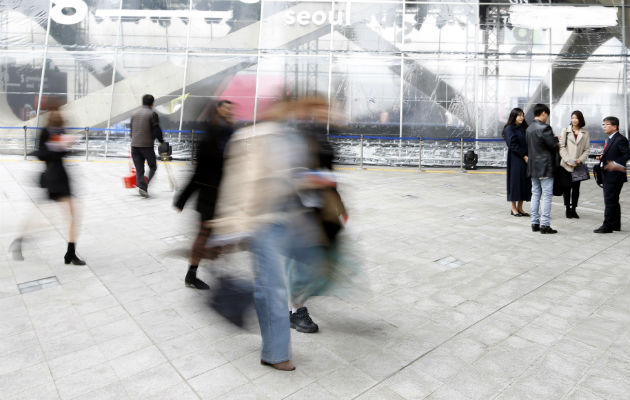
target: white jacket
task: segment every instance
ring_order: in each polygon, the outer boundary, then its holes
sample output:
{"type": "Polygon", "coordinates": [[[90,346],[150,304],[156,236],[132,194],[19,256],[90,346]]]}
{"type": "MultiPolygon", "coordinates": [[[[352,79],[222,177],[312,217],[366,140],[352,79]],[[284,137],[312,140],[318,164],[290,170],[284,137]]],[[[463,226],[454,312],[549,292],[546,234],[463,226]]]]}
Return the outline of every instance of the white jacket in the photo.
{"type": "Polygon", "coordinates": [[[559,138],[560,147],[559,151],[561,158],[561,166],[571,173],[575,169],[566,163],[570,160],[575,160],[579,159],[584,165],[586,163],[590,150],[590,136],[588,132],[581,127],[579,131],[576,139],[571,127],[565,127],[562,131],[559,138]]]}

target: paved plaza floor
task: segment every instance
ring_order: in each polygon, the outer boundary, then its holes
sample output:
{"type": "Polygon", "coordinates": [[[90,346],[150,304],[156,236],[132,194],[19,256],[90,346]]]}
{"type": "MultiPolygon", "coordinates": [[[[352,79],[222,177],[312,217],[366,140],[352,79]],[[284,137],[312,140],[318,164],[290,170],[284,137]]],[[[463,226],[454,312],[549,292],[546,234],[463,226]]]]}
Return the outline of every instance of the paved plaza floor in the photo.
{"type": "MultiPolygon", "coordinates": [[[[6,156],[0,159],[0,399],[309,399],[580,400],[629,399],[630,391],[629,273],[630,269],[630,186],[622,190],[622,231],[600,236],[592,232],[603,220],[603,193],[592,180],[582,184],[578,219],[565,219],[561,198],[554,197],[551,225],[560,232],[553,236],[531,232],[529,219],[511,217],[505,197],[505,176],[501,170],[486,170],[484,174],[442,170],[420,173],[411,169],[365,169],[341,167],[337,170],[350,217],[345,234],[349,258],[361,266],[362,289],[312,299],[306,304],[321,330],[317,334],[291,333],[294,372],[281,372],[259,365],[260,337],[254,315],[245,330],[236,328],[208,308],[209,293],[183,287],[187,263],[182,254],[195,235],[195,211],[175,212],[165,166],[161,164],[147,200],[121,184],[128,167],[125,160],[68,161],[82,215],[78,252],[87,266],[64,265],[67,231],[59,205],[44,200],[35,180],[43,164],[6,156]],[[37,222],[24,246],[24,261],[13,261],[6,252],[27,214],[37,222]],[[17,285],[50,277],[24,289],[22,294],[17,285]]],[[[200,266],[200,277],[213,286],[218,271],[247,270],[246,259],[237,255],[200,266]]],[[[183,184],[191,166],[182,163],[170,165],[178,183],[183,184]]]]}

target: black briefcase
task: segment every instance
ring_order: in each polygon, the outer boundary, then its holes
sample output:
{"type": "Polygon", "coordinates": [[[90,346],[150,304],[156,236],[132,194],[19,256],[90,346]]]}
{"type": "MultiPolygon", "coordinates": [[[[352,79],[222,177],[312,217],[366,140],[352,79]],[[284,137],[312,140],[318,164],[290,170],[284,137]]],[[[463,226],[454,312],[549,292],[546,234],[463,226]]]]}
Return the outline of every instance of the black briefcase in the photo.
{"type": "Polygon", "coordinates": [[[601,167],[599,163],[598,163],[593,166],[593,174],[595,179],[594,180],[599,187],[603,188],[603,172],[601,167]]]}

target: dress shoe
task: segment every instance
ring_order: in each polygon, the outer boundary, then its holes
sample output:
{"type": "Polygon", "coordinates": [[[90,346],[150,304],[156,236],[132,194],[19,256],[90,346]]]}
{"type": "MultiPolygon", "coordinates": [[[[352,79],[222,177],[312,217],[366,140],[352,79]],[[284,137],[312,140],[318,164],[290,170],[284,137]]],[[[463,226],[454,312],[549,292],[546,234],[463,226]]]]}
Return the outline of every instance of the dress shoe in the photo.
{"type": "Polygon", "coordinates": [[[521,216],[525,217],[529,217],[530,215],[530,214],[523,211],[519,211],[519,212],[521,215],[521,216]]]}
{"type": "Polygon", "coordinates": [[[538,224],[532,224],[531,227],[533,232],[537,232],[540,231],[540,225],[538,224]]]}
{"type": "Polygon", "coordinates": [[[318,331],[318,326],[311,318],[306,307],[301,307],[296,310],[296,313],[290,312],[290,327],[297,330],[298,332],[307,333],[314,333],[318,331]]]}
{"type": "Polygon", "coordinates": [[[612,230],[615,231],[621,231],[621,229],[618,225],[617,227],[613,227],[612,230]]]}
{"type": "Polygon", "coordinates": [[[554,234],[558,232],[558,231],[553,229],[549,226],[541,226],[540,229],[540,233],[543,234],[554,234]]]}
{"type": "Polygon", "coordinates": [[[595,233],[612,233],[613,231],[613,229],[607,228],[603,226],[602,226],[592,231],[595,233]]]}
{"type": "Polygon", "coordinates": [[[272,364],[265,361],[261,360],[261,365],[269,366],[275,369],[282,371],[292,371],[296,369],[296,367],[292,364],[290,360],[289,360],[279,363],[272,364]]]}
{"type": "Polygon", "coordinates": [[[511,216],[520,217],[524,216],[519,212],[517,211],[515,214],[511,209],[510,214],[511,216]]]}

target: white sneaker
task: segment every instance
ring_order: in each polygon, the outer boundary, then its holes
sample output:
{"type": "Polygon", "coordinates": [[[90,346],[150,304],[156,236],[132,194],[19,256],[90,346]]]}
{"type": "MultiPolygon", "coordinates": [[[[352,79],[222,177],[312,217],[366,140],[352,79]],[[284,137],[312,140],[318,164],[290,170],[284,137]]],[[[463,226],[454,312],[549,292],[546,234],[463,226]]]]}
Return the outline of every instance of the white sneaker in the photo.
{"type": "Polygon", "coordinates": [[[142,197],[147,198],[149,197],[149,195],[147,191],[140,188],[139,189],[139,193],[142,197]]]}

